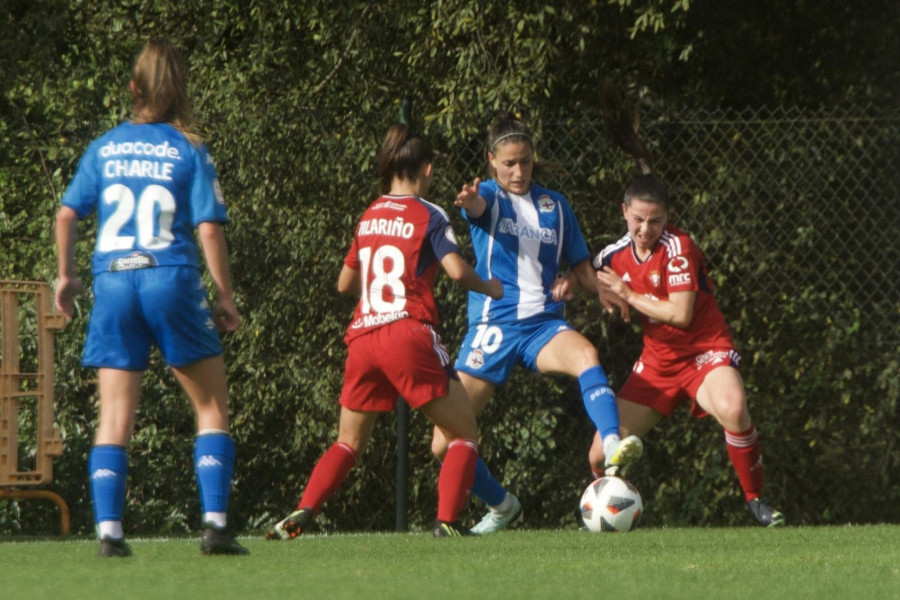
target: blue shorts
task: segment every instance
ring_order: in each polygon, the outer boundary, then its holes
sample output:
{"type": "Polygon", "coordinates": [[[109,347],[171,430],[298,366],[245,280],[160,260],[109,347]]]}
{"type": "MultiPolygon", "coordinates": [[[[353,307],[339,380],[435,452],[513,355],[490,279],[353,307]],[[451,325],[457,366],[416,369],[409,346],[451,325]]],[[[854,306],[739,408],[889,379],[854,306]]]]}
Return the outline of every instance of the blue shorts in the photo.
{"type": "Polygon", "coordinates": [[[482,323],[470,327],[463,341],[455,367],[457,371],[463,372],[496,385],[502,385],[507,381],[514,366],[519,364],[537,373],[536,359],[539,353],[550,340],[560,332],[573,329],[569,323],[557,317],[538,316],[511,323],[494,324],[482,323]]]}
{"type": "Polygon", "coordinates": [[[91,312],[82,362],[85,367],[144,370],[148,364],[151,343],[157,345],[169,366],[184,367],[198,360],[222,354],[222,349],[202,280],[198,269],[188,266],[169,266],[114,272],[95,273],[93,284],[94,304],[91,312]]]}

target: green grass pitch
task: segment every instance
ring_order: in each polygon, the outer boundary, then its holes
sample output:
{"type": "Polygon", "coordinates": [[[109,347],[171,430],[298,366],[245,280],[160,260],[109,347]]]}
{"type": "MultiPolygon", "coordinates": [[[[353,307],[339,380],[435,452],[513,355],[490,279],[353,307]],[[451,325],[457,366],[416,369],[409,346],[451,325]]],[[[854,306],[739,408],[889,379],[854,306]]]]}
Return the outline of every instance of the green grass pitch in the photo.
{"type": "Polygon", "coordinates": [[[204,599],[310,598],[472,599],[541,598],[563,599],[684,598],[770,599],[775,598],[900,598],[900,525],[834,526],[830,527],[642,529],[626,534],[595,534],[584,531],[513,530],[481,538],[432,539],[428,533],[315,535],[288,542],[266,542],[257,537],[240,538],[253,554],[246,557],[202,557],[196,539],[130,539],[135,556],[125,559],[99,559],[95,540],[26,540],[0,537],[1,597],[13,599],[204,599]]]}

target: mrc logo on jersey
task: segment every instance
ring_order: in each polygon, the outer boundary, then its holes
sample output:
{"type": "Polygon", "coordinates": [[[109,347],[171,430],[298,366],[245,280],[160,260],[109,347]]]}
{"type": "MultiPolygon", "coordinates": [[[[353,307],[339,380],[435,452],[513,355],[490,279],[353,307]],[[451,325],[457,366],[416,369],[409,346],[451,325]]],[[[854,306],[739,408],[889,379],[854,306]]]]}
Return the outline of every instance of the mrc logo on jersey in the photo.
{"type": "Polygon", "coordinates": [[[676,256],[669,261],[667,268],[669,272],[668,279],[668,286],[688,285],[692,283],[691,273],[688,271],[689,265],[689,260],[683,256],[676,256]]]}

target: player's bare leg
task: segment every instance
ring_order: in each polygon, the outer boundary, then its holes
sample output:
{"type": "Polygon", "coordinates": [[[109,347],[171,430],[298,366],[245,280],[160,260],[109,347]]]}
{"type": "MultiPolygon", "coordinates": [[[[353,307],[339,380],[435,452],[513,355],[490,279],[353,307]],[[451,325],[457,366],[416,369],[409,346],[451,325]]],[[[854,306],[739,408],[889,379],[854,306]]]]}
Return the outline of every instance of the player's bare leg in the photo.
{"type": "Polygon", "coordinates": [[[697,404],[715,418],[724,427],[726,447],[731,461],[745,496],[750,514],[758,523],[766,527],[785,525],[785,518],[783,514],[762,498],[764,476],[759,437],[748,410],[744,386],[739,372],[731,366],[720,366],[707,374],[697,393],[697,404]]]}

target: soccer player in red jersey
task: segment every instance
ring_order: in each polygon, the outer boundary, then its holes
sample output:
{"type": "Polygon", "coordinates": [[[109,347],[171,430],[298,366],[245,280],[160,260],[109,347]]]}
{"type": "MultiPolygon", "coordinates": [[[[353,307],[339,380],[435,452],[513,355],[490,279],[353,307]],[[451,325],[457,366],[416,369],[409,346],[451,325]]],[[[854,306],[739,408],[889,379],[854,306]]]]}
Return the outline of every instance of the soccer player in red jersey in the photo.
{"type": "MultiPolygon", "coordinates": [[[[786,523],[783,514],[762,500],[763,476],[760,441],[749,413],[743,384],[738,369],[740,357],[735,350],[729,328],[716,302],[704,259],[689,235],[668,223],[670,197],[665,184],[651,173],[638,175],[626,189],[622,209],[628,231],[624,237],[604,249],[593,261],[601,294],[610,294],[627,303],[623,316],[628,317],[629,307],[638,312],[643,332],[644,348],[628,379],[617,395],[620,423],[624,435],[643,435],[681,404],[690,401],[693,417],[712,415],[724,428],[727,451],[736,472],[751,514],[763,526],[777,526],[786,523]]],[[[590,462],[597,475],[604,462],[603,449],[596,436],[590,452],[590,462]]]]}
{"type": "Polygon", "coordinates": [[[426,139],[411,134],[406,125],[395,124],[388,130],[378,158],[382,195],[366,209],[356,226],[353,241],[336,284],[340,292],[361,295],[344,340],[348,345],[338,438],[317,462],[295,511],[265,533],[268,540],[291,539],[303,533],[326,500],[338,489],[367,446],[379,413],[394,410],[398,396],[427,416],[451,441],[439,474],[437,519],[432,533],[436,538],[469,535],[457,522],[471,488],[477,456],[477,428],[474,413],[438,334],[432,328],[438,324],[438,312],[432,289],[439,264],[460,286],[500,299],[504,293],[499,280],[483,280],[463,259],[446,212],[422,198],[431,186],[433,175],[433,149],[426,139]]]}

